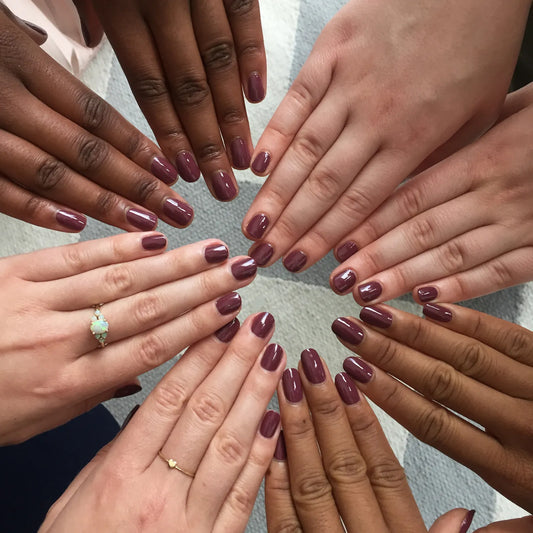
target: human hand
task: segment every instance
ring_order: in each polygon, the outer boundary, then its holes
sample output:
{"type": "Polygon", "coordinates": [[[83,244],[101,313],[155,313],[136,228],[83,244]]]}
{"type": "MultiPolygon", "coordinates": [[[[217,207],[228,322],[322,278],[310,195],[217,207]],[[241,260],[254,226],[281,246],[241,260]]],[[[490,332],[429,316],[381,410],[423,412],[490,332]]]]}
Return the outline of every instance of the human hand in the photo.
{"type": "Polygon", "coordinates": [[[531,513],[533,509],[533,453],[531,447],[533,411],[533,333],[521,327],[473,310],[452,305],[425,304],[424,313],[432,322],[386,306],[363,308],[360,317],[372,327],[363,327],[361,322],[352,318],[338,318],[331,327],[342,343],[374,365],[353,357],[345,361],[344,368],[358,383],[359,388],[374,402],[394,418],[416,437],[471,469],[502,494],[531,513]]]}
{"type": "Polygon", "coordinates": [[[262,313],[248,318],[228,346],[211,336],[190,347],[149,396],[120,435],[82,471],[51,509],[39,531],[45,533],[64,531],[91,532],[129,531],[180,532],[233,532],[244,531],[263,477],[270,463],[279,431],[279,415],[273,411],[264,412],[278,382],[285,364],[285,353],[279,345],[271,344],[262,351],[272,334],[274,322],[272,314],[262,313]],[[174,462],[182,471],[169,469],[174,462]]]}
{"type": "Polygon", "coordinates": [[[175,226],[187,226],[192,219],[193,209],[167,185],[175,181],[177,173],[168,163],[157,146],[138,131],[110,106],[50,58],[37,44],[46,38],[35,31],[23,31],[8,10],[0,2],[0,91],[2,95],[0,106],[0,211],[33,224],[60,231],[79,232],[85,227],[87,215],[126,230],[153,230],[157,224],[157,217],[175,226]]]}
{"type": "Polygon", "coordinates": [[[483,0],[421,3],[407,0],[393,2],[352,0],[340,10],[321,33],[307,61],[256,146],[252,168],[264,173],[273,171],[252,204],[243,222],[243,230],[249,238],[262,241],[250,250],[261,266],[271,264],[283,255],[285,267],[294,272],[308,267],[321,258],[355,228],[437,149],[447,143],[432,159],[442,158],[477,137],[497,119],[509,85],[531,1],[483,0]],[[270,157],[270,165],[259,165],[266,158],[270,157]]]}
{"type": "Polygon", "coordinates": [[[167,361],[192,343],[212,333],[234,319],[240,308],[241,300],[234,290],[251,283],[256,271],[255,262],[243,256],[226,261],[229,252],[223,243],[213,239],[189,245],[161,254],[167,242],[164,235],[132,233],[0,259],[0,292],[5,303],[0,310],[2,333],[0,340],[0,445],[17,443],[69,420],[105,400],[138,390],[137,376],[167,361]],[[100,351],[101,342],[90,333],[94,304],[105,304],[100,309],[108,323],[107,347],[100,351]]]}
{"type": "Polygon", "coordinates": [[[123,0],[110,2],[106,0],[93,0],[101,22],[129,81],[131,88],[163,151],[171,161],[175,161],[181,177],[189,182],[198,180],[201,171],[213,196],[222,201],[232,200],[237,194],[238,187],[230,167],[245,169],[250,165],[250,154],[253,148],[243,96],[243,89],[249,101],[258,102],[265,98],[266,64],[258,1],[210,0],[177,1],[153,0],[123,0]]]}

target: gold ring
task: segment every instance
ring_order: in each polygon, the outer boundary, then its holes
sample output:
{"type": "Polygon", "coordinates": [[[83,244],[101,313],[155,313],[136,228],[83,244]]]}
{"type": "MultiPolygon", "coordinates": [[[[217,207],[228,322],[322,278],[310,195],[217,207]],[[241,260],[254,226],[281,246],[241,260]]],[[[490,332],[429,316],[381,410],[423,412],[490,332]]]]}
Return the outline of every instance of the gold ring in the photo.
{"type": "Polygon", "coordinates": [[[92,317],[90,327],[91,332],[99,343],[99,348],[103,348],[108,345],[105,341],[109,330],[109,325],[103,314],[101,310],[102,304],[94,305],[95,310],[92,317]]]}
{"type": "Polygon", "coordinates": [[[169,459],[165,458],[160,450],[157,455],[162,459],[168,464],[169,468],[178,470],[179,471],[185,475],[191,478],[195,478],[195,474],[189,472],[183,469],[178,466],[177,465],[176,461],[170,458],[169,459]]]}

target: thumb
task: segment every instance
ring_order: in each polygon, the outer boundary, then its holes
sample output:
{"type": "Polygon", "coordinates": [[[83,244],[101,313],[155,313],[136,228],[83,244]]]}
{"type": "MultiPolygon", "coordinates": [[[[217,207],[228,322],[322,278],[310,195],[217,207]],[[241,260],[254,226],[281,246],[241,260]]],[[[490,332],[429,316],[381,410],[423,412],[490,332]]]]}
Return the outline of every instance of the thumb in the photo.
{"type": "Polygon", "coordinates": [[[474,510],[469,510],[462,508],[458,508],[447,512],[438,518],[434,523],[429,530],[429,533],[466,533],[468,530],[473,520],[475,512],[474,510]]]}
{"type": "Polygon", "coordinates": [[[530,533],[533,529],[533,516],[527,516],[522,518],[503,521],[493,523],[477,531],[485,533],[530,533]]]}

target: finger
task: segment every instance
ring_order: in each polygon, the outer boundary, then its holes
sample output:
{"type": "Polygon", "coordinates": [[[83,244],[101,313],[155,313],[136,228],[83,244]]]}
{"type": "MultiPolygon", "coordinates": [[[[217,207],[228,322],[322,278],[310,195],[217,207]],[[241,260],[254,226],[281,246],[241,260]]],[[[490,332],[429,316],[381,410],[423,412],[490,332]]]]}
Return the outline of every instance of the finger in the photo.
{"type": "Polygon", "coordinates": [[[458,508],[447,512],[436,520],[430,528],[428,533],[448,533],[451,531],[457,531],[461,533],[466,533],[473,519],[475,511],[458,508]]]}
{"type": "Polygon", "coordinates": [[[0,6],[0,10],[25,33],[38,45],[42,45],[47,40],[48,34],[44,29],[29,21],[24,20],[15,15],[9,8],[2,3],[0,6]]]}
{"type": "MultiPolygon", "coordinates": [[[[522,518],[503,521],[495,522],[475,531],[486,533],[526,533],[530,532],[533,525],[533,516],[527,516],[522,518]]],[[[441,533],[436,531],[435,531],[435,533],[441,533]]]]}

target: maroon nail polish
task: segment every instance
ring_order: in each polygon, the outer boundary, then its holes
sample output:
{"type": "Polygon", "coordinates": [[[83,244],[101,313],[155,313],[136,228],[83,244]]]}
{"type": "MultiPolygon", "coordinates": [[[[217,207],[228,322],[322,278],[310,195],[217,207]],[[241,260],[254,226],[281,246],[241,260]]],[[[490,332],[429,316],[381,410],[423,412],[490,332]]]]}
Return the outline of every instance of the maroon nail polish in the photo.
{"type": "Polygon", "coordinates": [[[332,324],[331,328],[334,333],[341,339],[348,343],[353,345],[357,345],[361,343],[364,338],[364,332],[357,324],[345,317],[340,317],[335,320],[332,324]]]}
{"type": "Polygon", "coordinates": [[[380,283],[373,281],[359,287],[358,289],[361,299],[366,302],[373,300],[377,298],[381,295],[382,291],[382,287],[380,283]]]}
{"type": "Polygon", "coordinates": [[[48,34],[46,30],[39,26],[29,21],[23,19],[19,19],[26,25],[31,29],[35,31],[44,37],[48,38],[48,34]]]}
{"type": "Polygon", "coordinates": [[[380,308],[372,306],[367,306],[362,308],[359,315],[361,320],[368,324],[378,327],[383,328],[389,328],[392,324],[393,318],[392,314],[380,308]]]}
{"type": "Polygon", "coordinates": [[[349,357],[343,363],[343,367],[346,372],[353,378],[357,381],[361,383],[367,383],[371,380],[373,375],[373,371],[371,367],[363,360],[361,358],[349,357]]]}
{"type": "Polygon", "coordinates": [[[56,211],[56,221],[61,225],[73,231],[77,232],[81,231],[85,228],[87,220],[85,216],[80,214],[68,211],[62,210],[56,211]]]}
{"type": "Polygon", "coordinates": [[[447,322],[451,321],[452,317],[452,312],[449,310],[439,305],[435,304],[425,304],[423,307],[423,314],[429,318],[439,321],[443,322],[447,322]]]}
{"type": "Polygon", "coordinates": [[[418,297],[421,302],[428,302],[437,298],[438,294],[438,292],[436,288],[431,286],[426,286],[428,287],[422,287],[417,290],[418,297]]]}
{"type": "Polygon", "coordinates": [[[230,143],[230,148],[233,166],[234,168],[242,170],[249,168],[251,156],[246,143],[244,139],[240,138],[236,138],[230,143]]]}
{"type": "Polygon", "coordinates": [[[143,231],[147,231],[152,230],[157,226],[157,218],[155,214],[148,212],[143,211],[136,209],[129,209],[126,214],[127,221],[137,228],[143,231]]]}
{"type": "Polygon", "coordinates": [[[286,256],[283,260],[283,264],[288,271],[293,272],[297,272],[303,268],[307,262],[307,258],[306,254],[302,251],[298,250],[294,250],[286,256]]]}
{"type": "Polygon", "coordinates": [[[178,200],[174,198],[167,198],[163,204],[163,210],[164,214],[178,224],[182,226],[188,225],[191,220],[193,216],[193,210],[190,205],[184,202],[178,200]]]}
{"type": "Polygon", "coordinates": [[[255,158],[253,162],[251,167],[254,172],[258,174],[263,174],[267,169],[271,159],[270,153],[263,151],[258,154],[255,158]]]}
{"type": "Polygon", "coordinates": [[[301,352],[301,359],[302,365],[305,375],[310,382],[314,384],[318,384],[324,382],[326,377],[324,367],[316,350],[309,348],[301,352]]]}
{"type": "Polygon", "coordinates": [[[113,398],[121,398],[129,396],[137,393],[141,391],[142,390],[142,386],[136,383],[132,383],[120,388],[119,389],[115,391],[113,398]]]}
{"type": "Polygon", "coordinates": [[[248,79],[247,88],[248,100],[252,103],[257,103],[263,100],[265,96],[265,91],[261,76],[258,72],[252,72],[248,79]]]}
{"type": "Polygon", "coordinates": [[[470,510],[466,515],[461,524],[460,528],[459,533],[466,533],[468,530],[473,521],[474,516],[476,511],[474,510],[470,510]]]}
{"type": "Polygon", "coordinates": [[[263,312],[255,317],[252,323],[251,330],[255,335],[261,338],[265,338],[272,330],[274,326],[275,322],[274,316],[267,312],[263,312]]]}
{"type": "Polygon", "coordinates": [[[259,430],[261,435],[266,438],[271,438],[275,433],[278,426],[280,422],[280,416],[277,412],[269,410],[265,414],[261,423],[259,430]]]}
{"type": "Polygon", "coordinates": [[[252,237],[257,240],[261,239],[267,228],[269,224],[269,219],[266,215],[261,213],[256,215],[251,219],[246,228],[247,233],[252,237]]]}
{"type": "Polygon", "coordinates": [[[283,430],[280,430],[280,431],[274,454],[274,458],[280,461],[284,461],[287,460],[287,456],[286,445],[283,430]]]}
{"type": "Polygon", "coordinates": [[[144,237],[141,242],[142,246],[145,250],[158,250],[164,248],[167,244],[167,238],[163,235],[149,235],[151,236],[144,237]]]}
{"type": "Polygon", "coordinates": [[[254,276],[257,270],[257,265],[254,259],[250,257],[246,257],[232,264],[231,269],[233,275],[238,281],[243,280],[254,276]]]}
{"type": "Polygon", "coordinates": [[[194,182],[198,180],[200,176],[200,170],[198,166],[196,161],[191,153],[187,151],[182,151],[177,155],[176,160],[176,164],[178,172],[182,179],[189,183],[194,182]]]}
{"type": "Polygon", "coordinates": [[[249,254],[256,262],[258,266],[263,266],[267,264],[271,258],[274,252],[274,249],[271,244],[267,243],[262,243],[256,246],[255,246],[250,250],[249,254]]]}
{"type": "Polygon", "coordinates": [[[225,245],[222,244],[218,245],[212,245],[205,248],[204,254],[206,261],[211,264],[219,263],[224,261],[228,258],[229,254],[228,248],[225,245]]]}
{"type": "Polygon", "coordinates": [[[213,173],[211,177],[211,181],[216,198],[221,201],[229,201],[235,198],[237,194],[237,190],[235,186],[231,177],[224,171],[220,170],[213,173]]]}
{"type": "Polygon", "coordinates": [[[232,292],[220,298],[216,302],[216,307],[220,314],[224,315],[232,313],[237,310],[241,307],[241,298],[239,294],[235,292],[232,292]]]}
{"type": "Polygon", "coordinates": [[[358,391],[352,381],[346,373],[338,373],[335,377],[335,384],[338,392],[340,396],[344,403],[348,405],[352,405],[360,401],[360,396],[358,391]]]}
{"type": "Polygon", "coordinates": [[[338,248],[336,252],[336,256],[339,262],[343,262],[347,259],[353,255],[358,251],[358,247],[354,241],[347,241],[338,248]]]}
{"type": "Polygon", "coordinates": [[[139,404],[136,404],[130,411],[124,420],[120,428],[119,433],[122,432],[129,423],[135,414],[138,410],[140,406],[139,404]]]}
{"type": "Polygon", "coordinates": [[[232,321],[218,329],[214,334],[220,342],[228,343],[232,340],[240,328],[240,321],[235,317],[232,321]]]}
{"type": "Polygon", "coordinates": [[[263,355],[261,359],[261,367],[268,371],[274,371],[278,368],[283,356],[283,350],[281,346],[277,344],[269,344],[265,350],[263,355]]]}
{"type": "Polygon", "coordinates": [[[160,157],[154,157],[152,161],[151,167],[151,171],[153,175],[163,182],[167,184],[171,184],[175,182],[177,178],[177,172],[176,170],[167,159],[160,157]]]}
{"type": "Polygon", "coordinates": [[[285,396],[288,402],[292,403],[296,403],[300,402],[303,398],[303,389],[301,379],[298,370],[294,368],[289,368],[284,371],[282,378],[282,385],[285,396]]]}
{"type": "Polygon", "coordinates": [[[348,269],[336,275],[332,280],[333,289],[339,294],[343,294],[353,287],[356,281],[356,276],[352,269],[348,269]]]}

